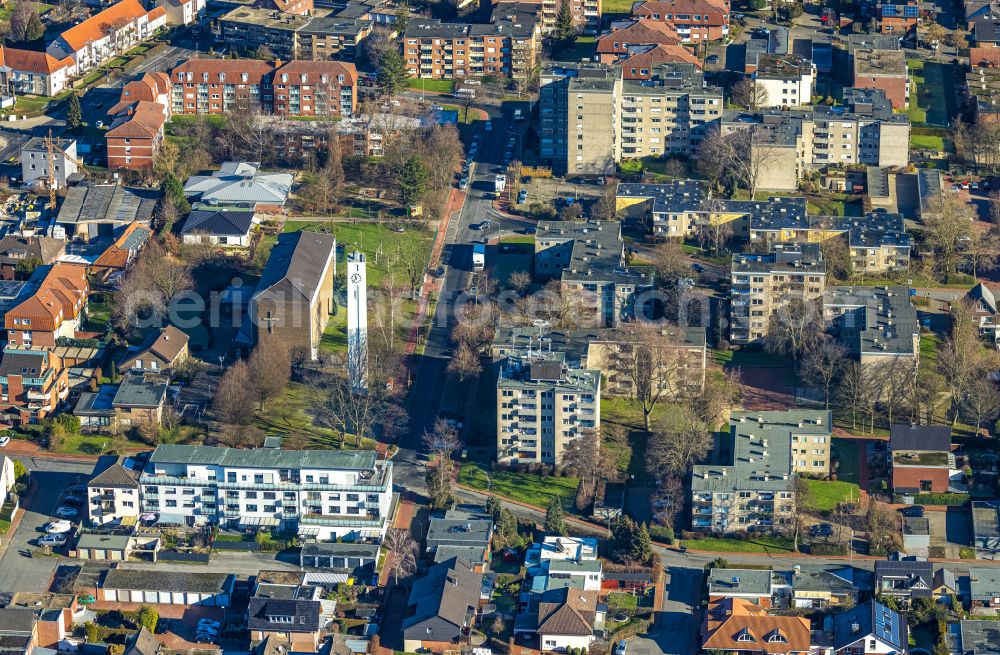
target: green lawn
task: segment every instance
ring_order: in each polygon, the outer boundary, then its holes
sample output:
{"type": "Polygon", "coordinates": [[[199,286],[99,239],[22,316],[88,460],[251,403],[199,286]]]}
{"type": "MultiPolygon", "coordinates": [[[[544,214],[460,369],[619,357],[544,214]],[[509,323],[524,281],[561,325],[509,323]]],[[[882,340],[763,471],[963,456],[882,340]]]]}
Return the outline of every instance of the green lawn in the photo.
{"type": "MultiPolygon", "coordinates": [[[[280,398],[271,401],[263,411],[258,411],[254,421],[255,425],[273,436],[294,435],[306,440],[306,447],[329,448],[337,448],[341,446],[340,435],[334,430],[327,427],[319,420],[318,415],[324,401],[310,386],[292,382],[280,398]]],[[[355,446],[352,439],[347,446],[355,446]]]]}
{"type": "Polygon", "coordinates": [[[940,337],[934,333],[928,333],[920,335],[920,365],[933,369],[937,367],[937,353],[940,342],[940,337]]]}
{"type": "Polygon", "coordinates": [[[912,124],[921,124],[926,123],[926,109],[920,105],[920,92],[924,84],[924,60],[917,58],[910,58],[906,60],[911,77],[911,92],[907,112],[912,124]]]}
{"type": "Polygon", "coordinates": [[[547,506],[553,496],[559,498],[566,511],[573,511],[573,503],[579,482],[578,478],[542,476],[537,474],[519,473],[501,470],[489,471],[485,463],[473,461],[462,462],[459,478],[461,484],[477,489],[485,490],[489,489],[499,495],[531,505],[543,508],[547,506]]]}
{"type": "Polygon", "coordinates": [[[939,136],[927,135],[910,135],[910,148],[924,150],[943,151],[945,147],[943,138],[939,136]]]}
{"type": "Polygon", "coordinates": [[[6,534],[9,530],[11,526],[11,521],[0,519],[0,535],[6,534]]]}
{"type": "MultiPolygon", "coordinates": [[[[113,437],[106,435],[82,434],[80,435],[66,435],[63,446],[55,452],[62,454],[85,455],[98,455],[104,452],[111,445],[113,437]]],[[[149,446],[142,442],[136,441],[128,441],[128,448],[139,449],[145,449],[149,446]]]]}
{"type": "Polygon", "coordinates": [[[745,539],[714,537],[708,537],[684,540],[684,545],[690,548],[704,550],[723,552],[770,553],[792,552],[792,540],[786,537],[763,535],[758,536],[750,536],[745,539]]]}
{"type": "Polygon", "coordinates": [[[111,310],[111,306],[109,302],[93,300],[93,295],[92,298],[88,303],[87,320],[83,327],[83,331],[106,332],[110,320],[111,310]]]}
{"type": "Polygon", "coordinates": [[[52,99],[44,96],[26,95],[21,95],[17,97],[15,104],[12,108],[7,109],[4,113],[33,116],[39,115],[43,113],[52,99]]]}
{"type": "Polygon", "coordinates": [[[428,79],[420,78],[412,78],[408,80],[408,87],[413,90],[423,90],[428,92],[443,93],[449,93],[453,92],[454,86],[453,80],[428,79]]]}
{"type": "Polygon", "coordinates": [[[341,352],[347,350],[347,340],[345,331],[347,314],[346,308],[339,308],[338,313],[331,317],[329,322],[321,338],[319,349],[325,352],[341,352]]]}
{"type": "Polygon", "coordinates": [[[638,606],[638,597],[632,594],[621,592],[610,592],[607,601],[609,609],[636,609],[638,606]]]}
{"type": "Polygon", "coordinates": [[[463,106],[448,104],[442,105],[444,111],[453,111],[457,112],[460,125],[461,124],[471,124],[478,120],[479,120],[479,112],[467,110],[467,108],[463,106]]]}
{"type": "Polygon", "coordinates": [[[559,52],[556,59],[560,61],[572,61],[589,60],[593,57],[595,48],[595,36],[579,36],[576,40],[572,48],[559,52]]]}
{"type": "Polygon", "coordinates": [[[633,0],[605,0],[602,4],[601,8],[604,15],[611,14],[630,14],[633,6],[633,0]]]}
{"type": "Polygon", "coordinates": [[[838,474],[839,481],[851,484],[857,486],[860,482],[858,463],[858,449],[854,441],[834,437],[832,440],[832,453],[834,457],[839,459],[840,463],[838,474]]]}
{"type": "Polygon", "coordinates": [[[816,511],[829,511],[835,509],[838,504],[846,502],[858,502],[860,491],[858,485],[844,481],[826,481],[806,479],[809,490],[809,507],[816,511]]]}

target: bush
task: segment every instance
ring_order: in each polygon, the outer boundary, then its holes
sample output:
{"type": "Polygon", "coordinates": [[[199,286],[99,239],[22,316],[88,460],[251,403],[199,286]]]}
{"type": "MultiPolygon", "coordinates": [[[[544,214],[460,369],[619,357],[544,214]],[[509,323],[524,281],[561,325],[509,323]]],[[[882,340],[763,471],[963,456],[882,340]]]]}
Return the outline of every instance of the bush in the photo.
{"type": "Polygon", "coordinates": [[[623,640],[647,632],[650,626],[650,621],[647,619],[634,619],[628,623],[613,631],[611,635],[615,640],[623,640]]]}
{"type": "Polygon", "coordinates": [[[968,494],[930,493],[925,494],[918,494],[914,496],[914,503],[922,505],[936,505],[957,506],[964,505],[968,502],[969,498],[968,494]]]}
{"type": "Polygon", "coordinates": [[[961,547],[959,553],[960,559],[967,559],[972,560],[976,559],[976,552],[974,548],[970,547],[961,547]]]}
{"type": "Polygon", "coordinates": [[[650,535],[654,540],[668,544],[672,544],[674,540],[674,532],[671,527],[654,523],[649,525],[649,531],[650,535]]]}
{"type": "Polygon", "coordinates": [[[87,643],[96,643],[101,640],[99,638],[98,626],[92,622],[87,622],[84,626],[84,634],[87,643]]]}
{"type": "Polygon", "coordinates": [[[809,554],[815,556],[840,556],[849,554],[846,545],[838,544],[811,544],[809,547],[809,554]]]}

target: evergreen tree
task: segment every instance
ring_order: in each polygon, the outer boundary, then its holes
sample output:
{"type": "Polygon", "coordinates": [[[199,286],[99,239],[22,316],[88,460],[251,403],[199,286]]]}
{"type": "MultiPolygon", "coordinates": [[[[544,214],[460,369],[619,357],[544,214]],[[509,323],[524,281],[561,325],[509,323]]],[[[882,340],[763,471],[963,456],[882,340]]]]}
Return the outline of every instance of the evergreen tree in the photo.
{"type": "Polygon", "coordinates": [[[492,517],[494,524],[499,524],[502,513],[502,506],[500,500],[496,497],[491,495],[487,498],[485,506],[486,513],[492,517]]]}
{"type": "Polygon", "coordinates": [[[569,0],[561,0],[560,8],[556,19],[556,23],[554,31],[554,39],[557,50],[564,50],[573,46],[577,37],[577,32],[574,23],[569,0]]]}
{"type": "Polygon", "coordinates": [[[37,12],[32,12],[28,19],[27,25],[25,31],[25,41],[34,41],[40,39],[44,36],[45,29],[38,16],[37,12]]]}
{"type": "Polygon", "coordinates": [[[70,130],[76,130],[82,125],[82,111],[78,94],[75,91],[70,97],[67,108],[67,116],[66,120],[67,126],[70,130]]]}
{"type": "Polygon", "coordinates": [[[382,56],[377,74],[377,81],[383,93],[389,96],[393,96],[401,92],[406,86],[409,75],[407,70],[405,61],[400,53],[395,50],[390,50],[382,56]]]}
{"type": "Polygon", "coordinates": [[[612,526],[612,547],[615,553],[622,555],[630,555],[637,530],[637,526],[634,520],[628,516],[621,515],[617,517],[612,526]]]}
{"type": "Polygon", "coordinates": [[[498,548],[517,547],[521,544],[517,520],[513,513],[509,510],[501,510],[496,532],[498,536],[497,544],[498,548]]]}
{"type": "Polygon", "coordinates": [[[549,535],[566,535],[566,528],[564,520],[563,508],[557,497],[552,497],[547,508],[544,526],[545,532],[549,535]]]}
{"type": "Polygon", "coordinates": [[[420,200],[426,190],[428,177],[428,170],[418,155],[412,155],[405,164],[399,176],[400,198],[403,205],[411,205],[420,200]]]}
{"type": "Polygon", "coordinates": [[[177,213],[180,214],[187,214],[190,210],[190,205],[185,197],[183,189],[183,184],[177,176],[172,173],[167,173],[162,184],[162,190],[165,196],[169,196],[172,200],[177,213]]]}
{"type": "Polygon", "coordinates": [[[647,525],[643,522],[634,533],[631,545],[630,552],[631,558],[637,562],[644,563],[648,561],[652,555],[652,548],[651,539],[647,525]]]}

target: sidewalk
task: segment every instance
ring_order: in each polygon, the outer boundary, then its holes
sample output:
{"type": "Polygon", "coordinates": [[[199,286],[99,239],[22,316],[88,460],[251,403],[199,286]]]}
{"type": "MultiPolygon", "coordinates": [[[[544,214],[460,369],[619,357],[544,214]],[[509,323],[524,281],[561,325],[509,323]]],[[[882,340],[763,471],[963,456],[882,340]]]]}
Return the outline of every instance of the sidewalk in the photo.
{"type": "Polygon", "coordinates": [[[36,484],[35,480],[29,478],[29,486],[24,495],[20,500],[20,504],[12,519],[10,527],[0,540],[0,558],[4,555],[14,535],[24,516],[26,511],[23,506],[24,499],[30,496],[34,492],[36,484]]]}

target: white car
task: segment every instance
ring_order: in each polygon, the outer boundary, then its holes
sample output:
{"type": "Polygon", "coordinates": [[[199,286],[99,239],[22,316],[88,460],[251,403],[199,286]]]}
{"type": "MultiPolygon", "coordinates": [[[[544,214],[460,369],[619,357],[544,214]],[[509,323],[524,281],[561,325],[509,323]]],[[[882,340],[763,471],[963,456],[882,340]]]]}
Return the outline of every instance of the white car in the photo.
{"type": "Polygon", "coordinates": [[[199,631],[205,632],[209,630],[218,630],[222,624],[218,621],[206,617],[199,620],[198,625],[199,631]]]}
{"type": "Polygon", "coordinates": [[[2,448],[6,446],[10,442],[11,438],[8,436],[4,436],[0,437],[0,448],[2,448]]]}
{"type": "Polygon", "coordinates": [[[38,546],[51,546],[56,547],[66,545],[67,539],[64,535],[58,534],[48,534],[38,539],[38,546]]]}
{"type": "Polygon", "coordinates": [[[65,520],[59,520],[48,523],[44,527],[45,532],[49,534],[59,534],[69,532],[73,527],[69,521],[65,520]]]}
{"type": "Polygon", "coordinates": [[[61,506],[54,512],[54,516],[65,519],[69,519],[76,518],[79,514],[79,510],[74,508],[65,506],[61,506]]]}

